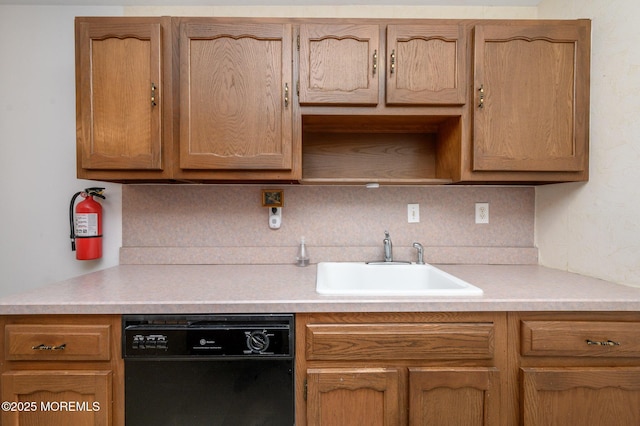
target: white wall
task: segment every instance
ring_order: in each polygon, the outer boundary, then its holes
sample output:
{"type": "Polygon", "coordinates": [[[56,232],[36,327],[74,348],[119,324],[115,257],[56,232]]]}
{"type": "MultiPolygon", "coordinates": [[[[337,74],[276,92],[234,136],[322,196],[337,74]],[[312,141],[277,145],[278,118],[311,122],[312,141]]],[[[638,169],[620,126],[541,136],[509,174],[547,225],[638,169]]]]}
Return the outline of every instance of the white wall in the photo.
{"type": "Polygon", "coordinates": [[[597,0],[543,0],[539,7],[539,18],[592,18],[592,35],[590,163],[590,181],[585,184],[562,184],[538,187],[536,191],[536,242],[539,248],[540,263],[544,265],[640,287],[640,119],[640,49],[637,44],[640,39],[640,3],[635,0],[619,0],[612,2],[597,0]]]}
{"type": "Polygon", "coordinates": [[[74,16],[79,15],[122,15],[122,8],[84,7],[0,6],[0,131],[0,296],[21,291],[118,264],[118,250],[121,245],[121,193],[119,185],[105,185],[107,200],[103,204],[105,219],[104,224],[104,257],[100,260],[83,262],[75,260],[75,254],[70,251],[68,212],[71,195],[89,186],[100,186],[93,182],[76,180],[75,175],[75,103],[74,16]]]}

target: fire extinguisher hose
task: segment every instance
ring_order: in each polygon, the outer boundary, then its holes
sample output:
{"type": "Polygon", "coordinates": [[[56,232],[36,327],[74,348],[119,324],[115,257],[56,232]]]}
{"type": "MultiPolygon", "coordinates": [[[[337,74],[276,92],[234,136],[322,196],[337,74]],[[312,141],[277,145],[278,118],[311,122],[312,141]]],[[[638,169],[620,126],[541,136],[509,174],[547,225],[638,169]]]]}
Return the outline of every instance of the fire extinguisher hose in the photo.
{"type": "Polygon", "coordinates": [[[98,197],[103,199],[107,199],[103,194],[105,188],[97,187],[90,187],[92,188],[87,188],[83,191],[80,191],[74,194],[71,199],[69,210],[70,235],[71,243],[71,250],[76,252],[76,246],[75,239],[76,241],[74,218],[74,208],[75,202],[78,196],[83,195],[84,197],[91,196],[98,197]]]}

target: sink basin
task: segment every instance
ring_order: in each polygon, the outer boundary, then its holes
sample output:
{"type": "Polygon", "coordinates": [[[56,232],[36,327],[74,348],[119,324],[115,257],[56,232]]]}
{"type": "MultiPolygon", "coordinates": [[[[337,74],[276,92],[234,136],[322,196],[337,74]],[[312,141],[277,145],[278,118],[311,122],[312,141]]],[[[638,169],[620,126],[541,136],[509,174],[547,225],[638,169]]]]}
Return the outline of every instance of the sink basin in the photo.
{"type": "Polygon", "coordinates": [[[484,291],[429,264],[422,265],[414,264],[386,264],[380,263],[370,264],[362,262],[320,262],[317,266],[317,273],[316,290],[319,294],[332,295],[359,295],[366,296],[370,295],[399,296],[481,296],[484,291]]]}

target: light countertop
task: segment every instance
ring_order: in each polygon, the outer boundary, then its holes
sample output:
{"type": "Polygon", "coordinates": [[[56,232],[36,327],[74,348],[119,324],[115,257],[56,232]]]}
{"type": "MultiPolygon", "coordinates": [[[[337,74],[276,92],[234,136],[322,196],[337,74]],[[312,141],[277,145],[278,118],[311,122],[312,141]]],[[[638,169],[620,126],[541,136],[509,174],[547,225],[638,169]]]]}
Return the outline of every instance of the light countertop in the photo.
{"type": "Polygon", "coordinates": [[[291,265],[122,265],[71,279],[16,295],[10,295],[0,299],[0,314],[63,314],[204,313],[358,312],[531,311],[640,311],[640,289],[611,283],[606,281],[533,265],[436,265],[440,268],[483,289],[485,295],[474,297],[398,297],[324,296],[315,292],[316,264],[302,268],[291,265]]]}

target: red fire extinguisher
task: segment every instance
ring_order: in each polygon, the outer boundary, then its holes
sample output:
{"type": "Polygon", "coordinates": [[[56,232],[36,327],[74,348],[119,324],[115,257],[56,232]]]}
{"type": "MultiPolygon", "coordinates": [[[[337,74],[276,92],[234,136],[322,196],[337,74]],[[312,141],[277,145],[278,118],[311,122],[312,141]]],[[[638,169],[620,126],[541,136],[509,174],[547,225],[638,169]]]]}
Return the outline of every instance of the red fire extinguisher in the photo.
{"type": "Polygon", "coordinates": [[[102,257],[102,208],[101,204],[95,201],[94,197],[105,199],[103,193],[105,188],[92,187],[76,193],[72,197],[69,210],[70,227],[71,231],[70,235],[71,241],[72,251],[76,251],[76,259],[81,260],[88,260],[97,259],[102,257]],[[74,205],[78,196],[85,198],[75,208],[75,219],[74,216],[74,205]]]}

